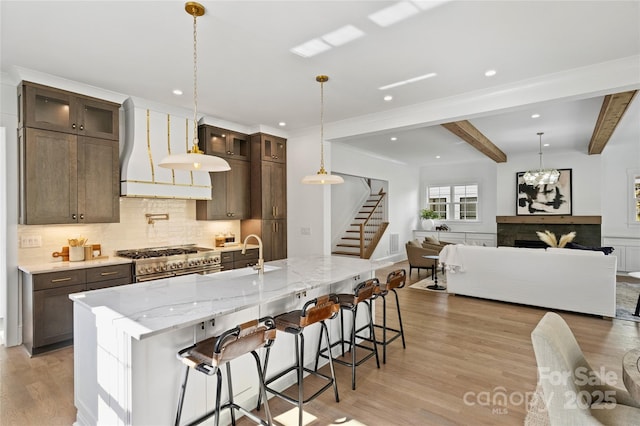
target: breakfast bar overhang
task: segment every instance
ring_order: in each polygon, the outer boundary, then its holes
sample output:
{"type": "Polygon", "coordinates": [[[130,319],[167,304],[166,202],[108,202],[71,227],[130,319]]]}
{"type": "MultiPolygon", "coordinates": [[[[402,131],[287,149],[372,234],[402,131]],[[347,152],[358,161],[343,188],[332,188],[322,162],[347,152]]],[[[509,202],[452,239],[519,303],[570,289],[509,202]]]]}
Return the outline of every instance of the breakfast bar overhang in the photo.
{"type": "MultiPolygon", "coordinates": [[[[375,276],[375,270],[391,263],[332,256],[311,256],[267,262],[263,276],[259,276],[251,267],[208,275],[193,274],[160,280],[73,294],[69,297],[74,301],[74,399],[77,410],[76,425],[149,425],[172,423],[175,415],[182,366],[175,354],[181,349],[243,322],[263,316],[276,314],[298,308],[308,300],[329,292],[351,292],[357,283],[375,276]]],[[[209,381],[202,375],[192,375],[183,410],[183,420],[194,419],[212,407],[215,395],[214,381],[209,381]]],[[[242,405],[255,403],[258,391],[257,375],[249,357],[232,362],[235,400],[242,405]]],[[[293,363],[289,336],[278,334],[270,359],[270,370],[276,371],[293,363]]],[[[315,348],[310,346],[308,360],[314,361],[315,348]]],[[[283,390],[292,384],[282,381],[275,384],[283,390]]],[[[330,334],[337,333],[337,325],[332,324],[330,334]]]]}

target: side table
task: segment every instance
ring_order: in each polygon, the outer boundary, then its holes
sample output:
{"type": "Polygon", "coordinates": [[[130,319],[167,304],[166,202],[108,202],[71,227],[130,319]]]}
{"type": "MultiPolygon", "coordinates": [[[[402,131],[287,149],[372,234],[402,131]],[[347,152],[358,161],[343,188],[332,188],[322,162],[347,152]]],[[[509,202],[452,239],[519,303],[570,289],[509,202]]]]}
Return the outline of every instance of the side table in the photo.
{"type": "Polygon", "coordinates": [[[433,290],[437,290],[439,291],[446,290],[446,287],[438,285],[438,280],[437,273],[439,257],[438,255],[425,255],[421,257],[428,259],[431,259],[435,261],[434,270],[433,268],[434,274],[434,284],[432,285],[427,286],[426,288],[433,290]]]}

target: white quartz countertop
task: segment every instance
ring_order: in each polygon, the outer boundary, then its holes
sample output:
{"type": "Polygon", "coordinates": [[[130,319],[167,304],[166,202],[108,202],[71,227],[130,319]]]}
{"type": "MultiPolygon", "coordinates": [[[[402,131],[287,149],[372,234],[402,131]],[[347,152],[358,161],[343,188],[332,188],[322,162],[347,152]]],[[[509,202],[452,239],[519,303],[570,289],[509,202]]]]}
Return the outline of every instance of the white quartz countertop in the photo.
{"type": "Polygon", "coordinates": [[[84,261],[76,261],[72,262],[68,261],[57,261],[33,263],[23,263],[18,266],[18,270],[31,274],[53,272],[76,269],[83,269],[88,268],[132,263],[131,259],[115,256],[106,258],[84,261]]]}
{"type": "Polygon", "coordinates": [[[390,265],[392,263],[332,256],[311,256],[266,262],[264,276],[260,278],[252,268],[244,268],[204,275],[193,274],[73,294],[69,297],[76,303],[82,304],[93,311],[99,321],[111,321],[114,326],[137,339],[143,339],[171,329],[186,327],[223,315],[259,305],[307,290],[325,286],[390,265]]]}

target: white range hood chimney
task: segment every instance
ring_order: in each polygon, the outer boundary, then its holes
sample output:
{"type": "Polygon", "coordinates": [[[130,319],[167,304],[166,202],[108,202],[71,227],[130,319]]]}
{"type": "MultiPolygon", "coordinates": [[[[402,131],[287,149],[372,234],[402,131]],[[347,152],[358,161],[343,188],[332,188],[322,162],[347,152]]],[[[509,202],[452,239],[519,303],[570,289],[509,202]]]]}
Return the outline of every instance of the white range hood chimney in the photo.
{"type": "Polygon", "coordinates": [[[190,199],[211,200],[211,180],[208,172],[195,172],[167,169],[158,166],[159,162],[166,156],[170,154],[186,153],[193,143],[193,119],[189,119],[189,112],[131,97],[124,101],[125,134],[123,148],[121,155],[121,196],[130,197],[190,199]]]}

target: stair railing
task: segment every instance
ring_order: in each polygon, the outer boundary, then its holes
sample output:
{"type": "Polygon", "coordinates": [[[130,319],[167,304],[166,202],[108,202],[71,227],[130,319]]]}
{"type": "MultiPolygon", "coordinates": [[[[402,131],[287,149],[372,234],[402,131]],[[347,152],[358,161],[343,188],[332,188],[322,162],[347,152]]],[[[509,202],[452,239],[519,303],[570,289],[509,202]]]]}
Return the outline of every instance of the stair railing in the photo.
{"type": "MultiPolygon", "coordinates": [[[[367,250],[366,239],[365,237],[368,232],[374,236],[383,224],[385,220],[384,204],[383,201],[386,195],[382,188],[378,193],[379,197],[374,207],[363,222],[359,224],[359,234],[360,256],[361,258],[365,258],[365,254],[367,250]]],[[[377,244],[378,236],[377,240],[373,237],[369,243],[370,244],[374,243],[377,244]]]]}

